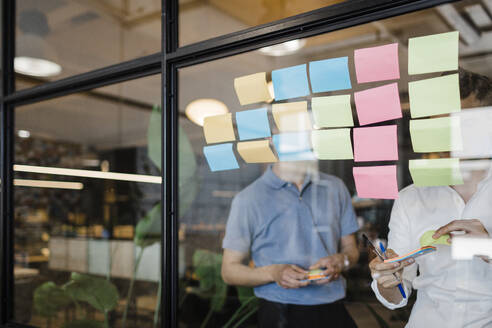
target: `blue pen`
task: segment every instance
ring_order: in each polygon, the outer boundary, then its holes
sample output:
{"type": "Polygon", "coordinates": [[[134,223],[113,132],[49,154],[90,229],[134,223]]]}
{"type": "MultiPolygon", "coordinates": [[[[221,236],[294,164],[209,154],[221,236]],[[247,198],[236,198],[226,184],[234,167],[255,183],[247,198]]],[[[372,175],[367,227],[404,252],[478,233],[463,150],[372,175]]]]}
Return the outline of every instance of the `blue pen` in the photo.
{"type": "MultiPolygon", "coordinates": [[[[404,298],[406,299],[407,298],[403,287],[402,283],[399,283],[398,286],[400,292],[403,297],[404,298]]],[[[381,250],[385,260],[386,258],[387,260],[386,251],[384,245],[380,242],[379,245],[381,250]]],[[[397,280],[399,280],[395,273],[393,273],[393,274],[397,280]]]]}

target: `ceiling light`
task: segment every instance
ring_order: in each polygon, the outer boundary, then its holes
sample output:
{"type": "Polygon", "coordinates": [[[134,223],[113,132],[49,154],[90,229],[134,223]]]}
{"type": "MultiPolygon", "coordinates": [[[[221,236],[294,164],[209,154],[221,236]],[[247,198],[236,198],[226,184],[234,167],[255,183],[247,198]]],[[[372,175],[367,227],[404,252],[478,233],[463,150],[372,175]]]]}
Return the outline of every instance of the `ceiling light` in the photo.
{"type": "Polygon", "coordinates": [[[195,100],[188,104],[185,110],[186,116],[194,123],[200,126],[203,126],[204,118],[208,116],[212,116],[229,113],[227,106],[221,101],[214,99],[204,98],[195,100]]]}
{"type": "Polygon", "coordinates": [[[26,75],[38,77],[48,77],[55,76],[61,73],[62,70],[60,65],[48,60],[39,58],[27,57],[22,56],[14,58],[14,66],[15,72],[26,75]]]}
{"type": "Polygon", "coordinates": [[[41,180],[19,179],[13,179],[14,186],[31,187],[46,188],[65,189],[81,190],[85,187],[81,182],[73,182],[53,181],[41,180]]]}
{"type": "Polygon", "coordinates": [[[162,179],[160,176],[156,176],[136,174],[117,173],[111,172],[105,172],[89,170],[74,169],[51,167],[24,165],[15,164],[13,167],[13,170],[19,172],[25,172],[47,174],[83,177],[103,179],[126,181],[151,183],[160,184],[162,183],[162,179]]]}
{"type": "Polygon", "coordinates": [[[306,43],[306,39],[295,39],[297,40],[293,40],[278,44],[271,46],[264,47],[259,49],[259,52],[266,55],[273,56],[283,56],[291,54],[295,52],[304,47],[306,43]]]}
{"type": "Polygon", "coordinates": [[[18,130],[18,136],[21,138],[29,138],[30,136],[30,132],[26,130],[18,130]]]}

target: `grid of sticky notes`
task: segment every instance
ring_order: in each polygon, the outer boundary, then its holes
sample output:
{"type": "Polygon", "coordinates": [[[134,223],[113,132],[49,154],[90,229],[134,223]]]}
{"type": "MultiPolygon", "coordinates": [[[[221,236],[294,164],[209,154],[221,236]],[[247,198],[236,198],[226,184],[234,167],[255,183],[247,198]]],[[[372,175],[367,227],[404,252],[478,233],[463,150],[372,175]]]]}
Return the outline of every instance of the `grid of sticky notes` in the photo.
{"type": "MultiPolygon", "coordinates": [[[[352,160],[358,165],[352,169],[358,196],[364,198],[394,199],[398,197],[397,166],[391,163],[380,165],[386,161],[398,161],[398,129],[396,124],[379,124],[402,118],[399,87],[400,71],[398,42],[354,50],[353,63],[356,81],[351,80],[349,56],[312,61],[308,63],[274,70],[270,74],[262,72],[234,78],[234,87],[240,106],[258,104],[258,108],[237,111],[234,115],[230,113],[205,118],[203,128],[207,145],[202,149],[212,172],[239,168],[238,157],[246,163],[273,163],[279,161],[336,160],[352,160]],[[358,84],[372,83],[358,92],[350,92],[354,82],[358,84]],[[353,112],[357,115],[359,126],[355,126],[353,112]],[[278,131],[273,134],[270,127],[272,122],[278,131]],[[270,76],[273,90],[268,90],[270,76]]],[[[411,119],[410,132],[413,149],[416,153],[460,151],[462,147],[460,118],[456,116],[440,117],[460,110],[459,75],[455,72],[458,68],[458,31],[408,39],[408,75],[414,75],[450,71],[442,76],[410,81],[408,87],[411,119]]],[[[409,169],[416,186],[449,185],[462,183],[458,159],[429,160],[410,160],[409,169]]]]}
{"type": "MultiPolygon", "coordinates": [[[[446,152],[454,152],[463,150],[461,127],[460,117],[452,114],[461,111],[459,80],[459,75],[456,71],[458,66],[459,31],[450,32],[413,38],[409,39],[408,56],[408,75],[414,75],[443,72],[439,77],[428,78],[409,82],[408,87],[411,119],[410,124],[410,135],[414,152],[419,153],[446,152]]],[[[458,158],[440,158],[430,159],[410,160],[409,165],[410,174],[416,186],[432,186],[455,185],[463,183],[458,158]]]]}

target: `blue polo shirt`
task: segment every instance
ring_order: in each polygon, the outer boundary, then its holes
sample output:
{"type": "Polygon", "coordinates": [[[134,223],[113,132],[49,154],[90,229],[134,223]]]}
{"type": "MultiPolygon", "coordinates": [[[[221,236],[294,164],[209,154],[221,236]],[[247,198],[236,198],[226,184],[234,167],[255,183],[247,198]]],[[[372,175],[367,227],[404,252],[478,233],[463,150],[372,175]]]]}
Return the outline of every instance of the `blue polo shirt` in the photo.
{"type": "MultiPolygon", "coordinates": [[[[239,193],[233,199],[223,242],[223,248],[250,254],[257,267],[275,264],[294,264],[306,269],[321,258],[339,252],[340,237],[356,232],[358,227],[350,196],[343,182],[334,176],[319,173],[319,177],[307,177],[301,192],[295,185],[282,180],[269,168],[263,175],[239,193]]],[[[271,301],[290,304],[310,305],[330,303],[345,297],[345,280],[341,278],[328,284],[322,285],[311,285],[296,289],[285,289],[274,283],[259,286],[254,288],[256,296],[271,301]]]]}

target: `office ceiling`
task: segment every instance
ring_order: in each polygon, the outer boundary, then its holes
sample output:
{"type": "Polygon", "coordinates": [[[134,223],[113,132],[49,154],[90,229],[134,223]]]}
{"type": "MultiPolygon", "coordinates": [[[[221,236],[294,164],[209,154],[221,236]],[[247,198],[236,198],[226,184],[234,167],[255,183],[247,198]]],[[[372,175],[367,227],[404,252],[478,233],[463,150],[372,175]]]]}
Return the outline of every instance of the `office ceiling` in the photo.
{"type": "MultiPolygon", "coordinates": [[[[233,111],[240,109],[232,87],[233,79],[238,76],[304,63],[313,60],[353,54],[353,49],[368,46],[393,42],[399,42],[402,77],[399,90],[406,93],[406,46],[408,37],[458,30],[461,36],[460,55],[460,66],[492,77],[492,23],[491,16],[492,0],[474,0],[423,11],[309,38],[303,48],[289,56],[275,57],[267,56],[256,51],[184,69],[180,73],[179,109],[183,112],[188,103],[199,98],[216,98],[222,101],[233,111]]],[[[48,28],[41,37],[56,54],[56,60],[64,70],[58,79],[160,51],[161,28],[160,23],[160,0],[17,0],[18,15],[35,10],[45,15],[48,28]]],[[[95,98],[87,94],[76,95],[38,104],[21,107],[17,112],[17,129],[30,129],[34,135],[102,147],[120,147],[145,143],[147,114],[139,116],[134,113],[148,112],[152,105],[160,103],[160,77],[156,76],[99,89],[96,91],[114,98],[95,98]],[[142,106],[121,105],[114,97],[120,97],[139,102],[142,106]]],[[[336,0],[181,0],[180,5],[180,44],[188,44],[270,21],[342,1],[336,0]]],[[[18,79],[18,89],[36,85],[37,81],[25,76],[18,79]]],[[[18,25],[17,38],[30,31],[31,27],[18,25]]]]}

